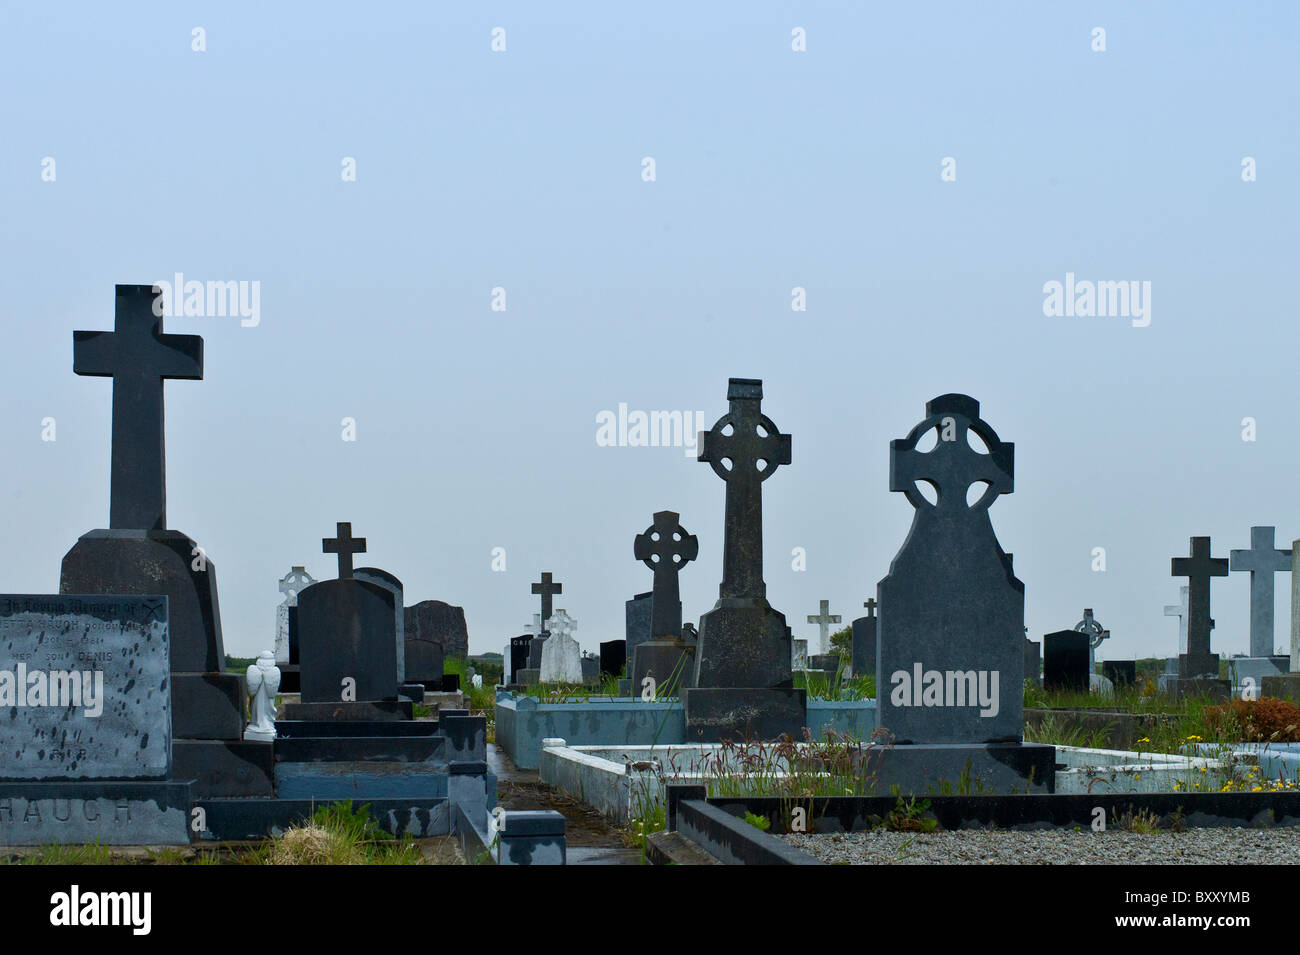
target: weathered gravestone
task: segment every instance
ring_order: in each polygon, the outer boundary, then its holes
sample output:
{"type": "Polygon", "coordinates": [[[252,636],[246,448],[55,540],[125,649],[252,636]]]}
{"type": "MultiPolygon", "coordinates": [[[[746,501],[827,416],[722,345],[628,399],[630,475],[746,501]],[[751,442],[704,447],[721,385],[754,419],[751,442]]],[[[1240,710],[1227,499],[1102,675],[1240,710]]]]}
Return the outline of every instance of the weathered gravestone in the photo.
{"type": "Polygon", "coordinates": [[[406,669],[404,595],[404,589],[401,581],[394,575],[377,567],[360,567],[353,570],[354,579],[369,582],[385,588],[392,592],[395,608],[394,621],[395,639],[394,654],[397,662],[396,669],[396,680],[399,685],[406,683],[406,669]]]}
{"type": "Polygon", "coordinates": [[[296,693],[300,689],[298,660],[297,607],[297,595],[303,589],[317,581],[302,566],[294,566],[279,582],[279,591],[285,595],[283,601],[277,606],[275,650],[275,660],[281,671],[281,690],[286,693],[296,693]]]}
{"type": "Polygon", "coordinates": [[[1036,642],[1025,636],[1024,643],[1024,667],[1025,679],[1032,682],[1036,686],[1042,686],[1042,671],[1041,646],[1036,642]]]}
{"type": "Polygon", "coordinates": [[[1102,674],[1115,688],[1135,686],[1137,678],[1136,660],[1109,660],[1102,663],[1102,674]]]}
{"type": "Polygon", "coordinates": [[[863,603],[868,611],[867,616],[856,618],[852,624],[852,655],[851,659],[852,673],[855,678],[875,674],[877,635],[876,599],[872,597],[863,603]]]}
{"type": "Polygon", "coordinates": [[[682,692],[687,742],[713,742],[731,738],[773,739],[784,733],[799,738],[806,723],[806,692],[793,687],[791,635],[784,615],[769,605],[763,578],[762,529],[762,483],[791,461],[791,436],[781,433],[761,409],[762,381],[732,378],[728,388],[729,411],[709,431],[700,434],[698,461],[709,464],[726,485],[723,549],[723,576],[716,605],[700,617],[694,685],[682,692]]]}
{"type": "Polygon", "coordinates": [[[809,666],[808,647],[808,640],[803,638],[792,638],[792,669],[801,670],[806,670],[809,666]]]}
{"type": "Polygon", "coordinates": [[[1230,571],[1250,572],[1250,658],[1266,659],[1275,656],[1274,621],[1275,601],[1273,576],[1275,572],[1292,570],[1292,551],[1278,549],[1274,547],[1275,526],[1253,526],[1251,530],[1251,548],[1247,550],[1230,550],[1230,571]]]}
{"type": "Polygon", "coordinates": [[[465,624],[465,609],[441,600],[423,600],[406,608],[406,641],[407,679],[420,682],[430,689],[441,687],[444,679],[443,666],[448,658],[466,659],[469,655],[469,629],[465,624]]]}
{"type": "Polygon", "coordinates": [[[819,613],[815,615],[811,614],[807,615],[807,622],[819,624],[819,654],[823,655],[831,653],[831,649],[829,645],[829,623],[841,623],[841,614],[829,614],[829,600],[821,599],[819,606],[819,613]]]}
{"type": "Polygon", "coordinates": [[[988,509],[999,495],[1013,493],[1014,448],[980,418],[978,401],[966,395],[948,393],[927,403],[925,419],[904,438],[891,441],[890,490],[903,493],[916,512],[907,538],[878,587],[878,724],[899,742],[980,743],[1022,740],[1024,583],[1017,579],[991,525],[988,509]],[[917,444],[932,431],[938,438],[932,451],[920,452],[917,444]],[[968,491],[976,484],[985,484],[982,495],[968,505],[968,491]],[[932,504],[917,486],[924,480],[938,497],[932,504]],[[972,447],[972,438],[987,450],[981,453],[972,447]]]}
{"type": "Polygon", "coordinates": [[[322,539],[323,552],[338,554],[339,579],[321,581],[303,590],[297,599],[301,638],[301,703],[356,703],[394,700],[398,692],[395,631],[396,607],[393,589],[353,577],[352,555],[366,552],[366,539],[352,537],[350,522],[338,522],[336,538],[322,539]]]}
{"type": "Polygon", "coordinates": [[[692,683],[695,647],[682,639],[682,609],[678,576],[681,569],[698,556],[698,539],[681,526],[678,512],[661,511],[654,514],[652,525],[634,538],[634,556],[653,571],[653,582],[651,605],[651,639],[640,642],[633,651],[632,685],[635,691],[644,692],[647,678],[654,680],[654,696],[673,696],[692,683]]]}
{"type": "Polygon", "coordinates": [[[1219,679],[1219,655],[1211,651],[1210,631],[1214,624],[1210,614],[1211,606],[1211,578],[1229,575],[1230,560],[1211,557],[1210,537],[1204,536],[1190,538],[1189,558],[1171,558],[1171,576],[1187,577],[1189,593],[1187,626],[1188,648],[1179,658],[1179,680],[1169,682],[1170,689],[1176,696],[1191,692],[1206,692],[1226,696],[1228,692],[1228,683],[1219,679]]]}
{"type": "Polygon", "coordinates": [[[167,596],[168,602],[172,710],[173,770],[176,779],[196,779],[198,796],[270,795],[273,751],[268,744],[243,740],[245,693],[242,676],[226,672],[214,563],[188,535],[166,527],[164,384],[167,379],[202,379],[203,343],[199,336],[166,334],[154,306],[158,293],[153,286],[117,285],[114,332],[74,331],[74,373],[113,378],[110,508],[109,528],[86,532],[61,561],[60,593],[167,596]]]}
{"type": "Polygon", "coordinates": [[[541,683],[568,683],[579,684],[583,682],[580,647],[572,635],[576,628],[576,620],[569,616],[564,609],[559,609],[545,621],[549,637],[543,645],[539,678],[541,683]]]}
{"type": "Polygon", "coordinates": [[[631,661],[635,659],[635,648],[642,643],[651,639],[653,600],[653,592],[645,592],[625,601],[625,630],[626,660],[631,661]]]}
{"type": "Polygon", "coordinates": [[[622,673],[626,664],[626,640],[621,640],[600,642],[599,673],[618,678],[622,673]]]}
{"type": "Polygon", "coordinates": [[[1048,690],[1086,692],[1090,689],[1089,650],[1089,634],[1071,629],[1046,634],[1043,639],[1043,685],[1048,690]]]}
{"type": "Polygon", "coordinates": [[[168,781],[172,771],[171,708],[167,599],[162,596],[83,595],[0,595],[0,753],[0,845],[31,845],[55,843],[187,844],[194,783],[168,781]]]}

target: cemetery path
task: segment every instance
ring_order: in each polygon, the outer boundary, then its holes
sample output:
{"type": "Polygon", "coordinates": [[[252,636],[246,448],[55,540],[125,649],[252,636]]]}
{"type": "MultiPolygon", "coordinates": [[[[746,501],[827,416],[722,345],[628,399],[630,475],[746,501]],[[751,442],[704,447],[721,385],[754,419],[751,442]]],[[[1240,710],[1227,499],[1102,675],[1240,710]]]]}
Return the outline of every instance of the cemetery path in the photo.
{"type": "Polygon", "coordinates": [[[537,771],[518,769],[508,755],[489,742],[487,746],[487,760],[490,771],[498,777],[498,804],[507,810],[556,810],[566,818],[566,857],[568,865],[637,865],[642,863],[641,850],[630,845],[627,837],[598,812],[577,800],[563,794],[541,781],[537,771]]]}

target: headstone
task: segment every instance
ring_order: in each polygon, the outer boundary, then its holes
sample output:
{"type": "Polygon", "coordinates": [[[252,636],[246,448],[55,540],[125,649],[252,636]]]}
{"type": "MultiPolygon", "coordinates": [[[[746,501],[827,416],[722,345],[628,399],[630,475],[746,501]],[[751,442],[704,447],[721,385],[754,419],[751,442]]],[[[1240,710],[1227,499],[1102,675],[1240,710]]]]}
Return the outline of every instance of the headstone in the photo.
{"type": "Polygon", "coordinates": [[[1212,577],[1226,577],[1229,572],[1229,560],[1211,557],[1210,538],[1206,536],[1190,538],[1189,557],[1171,559],[1171,576],[1187,577],[1189,590],[1188,649],[1180,658],[1179,677],[1183,680],[1203,678],[1218,679],[1219,667],[1219,655],[1211,652],[1210,633],[1213,622],[1210,614],[1211,604],[1210,586],[1212,577]]]}
{"type": "Polygon", "coordinates": [[[1250,657],[1265,658],[1273,656],[1275,648],[1274,617],[1275,603],[1273,574],[1280,571],[1292,571],[1292,555],[1290,550],[1281,550],[1274,547],[1275,526],[1253,526],[1251,530],[1251,548],[1247,550],[1230,550],[1230,570],[1250,572],[1250,657]]]}
{"type": "Polygon", "coordinates": [[[1036,686],[1042,686],[1042,664],[1040,644],[1025,636],[1024,643],[1024,667],[1025,679],[1029,681],[1036,686]]]}
{"type": "Polygon", "coordinates": [[[544,650],[544,645],[549,635],[544,629],[540,634],[530,640],[528,667],[532,669],[540,669],[542,654],[544,650]]]}
{"type": "Polygon", "coordinates": [[[1087,634],[1076,630],[1065,630],[1046,634],[1043,639],[1043,685],[1048,690],[1084,692],[1090,690],[1089,667],[1089,638],[1087,634]]]}
{"type": "Polygon", "coordinates": [[[543,646],[540,673],[540,683],[566,683],[579,684],[583,682],[580,647],[571,634],[576,630],[576,621],[567,614],[565,610],[559,609],[545,621],[549,637],[543,646]]]}
{"type": "Polygon", "coordinates": [[[934,399],[926,405],[926,417],[904,438],[891,441],[890,490],[903,493],[916,511],[909,534],[877,591],[880,608],[877,669],[878,725],[892,732],[897,742],[966,743],[1021,741],[1023,731],[1024,584],[1013,575],[1010,557],[1001,548],[989,518],[988,508],[999,495],[1013,493],[1014,448],[979,417],[979,403],[967,395],[949,394],[934,399]],[[938,433],[934,450],[921,453],[917,444],[930,432],[938,433]],[[933,505],[919,489],[919,481],[927,481],[937,496],[933,505]],[[969,488],[986,485],[979,498],[968,504],[969,488]],[[979,454],[969,442],[973,438],[988,450],[979,454]]]}
{"type": "Polygon", "coordinates": [[[280,671],[276,664],[274,653],[265,649],[246,671],[246,681],[251,719],[245,731],[244,738],[269,742],[275,740],[277,736],[275,725],[276,712],[275,697],[280,685],[280,671]]]}
{"type": "Polygon", "coordinates": [[[826,653],[822,654],[814,654],[809,657],[809,664],[811,669],[822,670],[832,677],[840,668],[840,655],[833,653],[826,653]]]}
{"type": "Polygon", "coordinates": [[[277,607],[276,632],[274,658],[277,663],[290,664],[289,617],[289,609],[297,606],[297,595],[304,588],[316,582],[306,570],[304,566],[295,566],[279,582],[279,591],[285,595],[284,599],[277,607]]]}
{"type": "Polygon", "coordinates": [[[633,687],[644,688],[648,677],[655,680],[655,696],[677,696],[680,690],[692,684],[695,647],[682,639],[682,606],[679,587],[679,571],[698,555],[698,539],[681,526],[678,512],[662,511],[654,513],[652,525],[634,538],[633,556],[653,571],[650,640],[640,642],[634,649],[632,673],[633,687]]]}
{"type": "Polygon", "coordinates": [[[353,577],[352,555],[366,550],[365,538],[352,539],[350,523],[338,522],[336,538],[322,540],[323,552],[339,554],[339,579],[319,582],[301,591],[297,602],[301,635],[301,703],[371,702],[395,699],[398,691],[395,635],[396,605],[393,589],[353,577]]]}
{"type": "Polygon", "coordinates": [[[855,678],[875,674],[877,637],[876,599],[872,597],[863,603],[868,611],[867,616],[856,618],[852,624],[852,673],[855,678]]]}
{"type": "Polygon", "coordinates": [[[1187,635],[1188,607],[1188,587],[1184,586],[1180,588],[1180,605],[1164,605],[1164,616],[1176,616],[1179,621],[1179,653],[1187,653],[1187,635]]]}
{"type": "Polygon", "coordinates": [[[1096,651],[1102,642],[1109,638],[1110,632],[1101,625],[1095,618],[1091,608],[1085,608],[1082,619],[1075,625],[1074,629],[1089,635],[1089,674],[1095,673],[1096,665],[1096,651]]]}
{"type": "Polygon", "coordinates": [[[807,669],[809,665],[808,650],[808,640],[803,638],[792,638],[792,669],[799,670],[803,670],[807,669]]]}
{"type": "Polygon", "coordinates": [[[723,545],[723,576],[716,605],[700,617],[694,685],[682,693],[687,742],[713,742],[745,736],[769,740],[786,733],[798,737],[806,723],[806,692],[793,688],[791,635],[784,615],[770,606],[763,577],[762,530],[762,483],[791,461],[791,436],[781,433],[761,409],[762,381],[732,378],[728,388],[729,411],[699,438],[698,461],[709,464],[726,485],[723,545]]]}
{"type": "Polygon", "coordinates": [[[528,666],[529,649],[533,638],[527,635],[522,635],[511,639],[510,644],[505,679],[506,684],[518,684],[518,672],[528,666]]]}
{"type": "Polygon", "coordinates": [[[819,654],[827,654],[831,652],[829,644],[829,623],[841,623],[841,614],[829,614],[829,600],[821,599],[819,605],[819,613],[815,615],[807,614],[807,623],[818,623],[820,636],[819,645],[819,654]]]}
{"type": "Polygon", "coordinates": [[[626,640],[615,640],[600,643],[599,669],[601,673],[617,678],[622,674],[626,663],[626,640]]]}
{"type": "Polygon", "coordinates": [[[630,661],[634,659],[636,646],[651,639],[653,592],[646,592],[637,595],[625,602],[625,629],[626,659],[630,661]]]}
{"type": "Polygon", "coordinates": [[[158,293],[153,286],[117,285],[114,332],[74,331],[74,373],[113,378],[110,527],[85,533],[62,560],[59,590],[65,594],[166,596],[168,600],[172,750],[175,779],[195,779],[197,796],[271,794],[272,752],[264,743],[243,741],[245,690],[241,674],[226,673],[215,568],[212,558],[186,534],[167,527],[163,390],[166,379],[202,379],[203,367],[202,339],[197,336],[166,334],[154,307],[158,293]],[[234,764],[242,768],[236,781],[223,768],[234,764]]]}
{"type": "Polygon", "coordinates": [[[599,682],[599,658],[583,655],[580,660],[583,683],[590,684],[599,682]]]}
{"type": "Polygon", "coordinates": [[[394,599],[395,612],[394,619],[395,641],[394,654],[397,662],[396,681],[399,685],[407,682],[405,662],[406,656],[404,589],[401,581],[394,575],[377,567],[363,567],[354,569],[353,578],[376,584],[391,591],[394,599]]]}
{"type": "Polygon", "coordinates": [[[1116,688],[1135,686],[1137,679],[1136,660],[1109,660],[1102,663],[1102,675],[1108,679],[1116,688]]]}
{"type": "Polygon", "coordinates": [[[469,643],[467,626],[463,607],[450,604],[440,600],[425,600],[406,607],[404,613],[405,640],[408,644],[413,641],[431,642],[440,645],[442,659],[453,658],[467,659],[469,643]]]}

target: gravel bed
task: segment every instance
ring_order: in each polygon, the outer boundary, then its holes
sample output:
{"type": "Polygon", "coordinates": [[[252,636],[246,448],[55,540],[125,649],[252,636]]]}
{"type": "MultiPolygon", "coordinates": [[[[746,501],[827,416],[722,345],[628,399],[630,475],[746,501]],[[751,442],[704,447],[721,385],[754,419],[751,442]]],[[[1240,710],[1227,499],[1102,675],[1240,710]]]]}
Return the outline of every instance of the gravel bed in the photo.
{"type": "Polygon", "coordinates": [[[1102,832],[1051,829],[1028,831],[971,830],[918,833],[878,831],[824,834],[792,834],[780,836],[789,844],[827,863],[852,864],[1029,864],[1033,865],[1160,864],[1300,864],[1300,827],[1262,829],[1204,828],[1175,832],[1140,833],[1117,830],[1102,832]]]}

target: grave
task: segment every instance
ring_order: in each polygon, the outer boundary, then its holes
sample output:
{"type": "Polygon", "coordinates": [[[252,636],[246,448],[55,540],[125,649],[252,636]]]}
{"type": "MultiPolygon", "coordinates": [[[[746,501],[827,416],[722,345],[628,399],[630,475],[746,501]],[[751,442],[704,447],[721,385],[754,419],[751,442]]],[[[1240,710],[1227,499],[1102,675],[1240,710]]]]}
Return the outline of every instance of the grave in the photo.
{"type": "Polygon", "coordinates": [[[1001,549],[988,513],[997,497],[1014,492],[1014,444],[1003,441],[979,413],[979,402],[963,394],[946,394],[927,402],[924,420],[890,446],[890,490],[902,493],[915,510],[910,531],[878,587],[877,725],[896,742],[884,760],[919,785],[953,760],[965,760],[972,777],[1005,780],[1007,771],[1028,789],[1051,785],[1052,747],[1023,743],[1024,585],[1013,573],[1011,557],[1001,549]],[[933,434],[934,448],[923,451],[918,445],[933,434]],[[929,484],[934,501],[921,491],[919,481],[929,484]]]}
{"type": "Polygon", "coordinates": [[[163,319],[154,311],[155,287],[144,285],[116,285],[114,332],[74,331],[74,371],[78,375],[113,378],[109,528],[86,532],[63,558],[59,589],[62,594],[167,596],[168,602],[173,778],[197,780],[196,795],[270,795],[272,750],[266,743],[243,740],[245,691],[241,675],[225,673],[215,565],[203,549],[185,534],[166,526],[164,383],[176,379],[200,380],[203,375],[203,342],[199,336],[163,333],[163,319]]]}
{"type": "Polygon", "coordinates": [[[1072,629],[1046,634],[1043,639],[1043,684],[1045,689],[1057,691],[1086,692],[1090,689],[1089,655],[1090,641],[1088,634],[1072,629]]]}
{"type": "Polygon", "coordinates": [[[518,684],[518,672],[527,667],[530,645],[533,639],[532,635],[521,635],[511,639],[510,644],[507,650],[505,671],[503,675],[503,683],[508,684],[518,684]]]}
{"type": "Polygon", "coordinates": [[[819,654],[824,655],[831,653],[831,648],[829,642],[829,623],[841,623],[841,614],[829,614],[829,600],[823,599],[819,601],[819,613],[815,615],[811,614],[807,615],[807,622],[819,624],[819,654]]]}
{"type": "Polygon", "coordinates": [[[546,627],[549,637],[543,645],[539,679],[541,683],[560,683],[581,684],[583,680],[580,646],[572,635],[576,628],[576,622],[562,607],[546,620],[546,627]]]}
{"type": "Polygon", "coordinates": [[[286,693],[296,693],[300,690],[298,656],[297,613],[297,595],[304,588],[316,582],[303,566],[295,565],[279,582],[279,591],[286,596],[277,607],[277,620],[274,657],[281,674],[281,690],[286,693]]]}
{"type": "Polygon", "coordinates": [[[553,612],[553,597],[563,591],[563,584],[553,582],[553,572],[542,572],[540,580],[531,585],[531,593],[540,596],[541,606],[540,620],[542,628],[532,642],[530,649],[529,668],[540,670],[544,644],[549,635],[545,627],[553,612]]]}
{"type": "Polygon", "coordinates": [[[1036,686],[1042,686],[1042,670],[1041,645],[1025,636],[1024,643],[1024,665],[1025,679],[1036,686]]]}
{"type": "Polygon", "coordinates": [[[634,660],[636,647],[641,643],[651,639],[653,591],[635,595],[632,599],[625,601],[625,631],[626,659],[630,661],[634,660]]]}
{"type": "Polygon", "coordinates": [[[387,571],[374,567],[354,568],[353,575],[354,579],[369,582],[389,590],[392,595],[395,608],[394,619],[395,640],[394,655],[396,662],[396,681],[399,686],[407,682],[405,670],[406,653],[404,599],[404,589],[401,581],[394,575],[387,571]]]}
{"type": "Polygon", "coordinates": [[[792,638],[792,668],[796,670],[805,670],[809,668],[808,645],[808,640],[803,638],[792,638]]]}
{"type": "Polygon", "coordinates": [[[1128,687],[1133,687],[1137,682],[1136,660],[1109,660],[1102,663],[1102,674],[1115,688],[1128,687]]]}
{"type": "Polygon", "coordinates": [[[1251,530],[1251,549],[1230,551],[1230,571],[1250,573],[1250,632],[1248,656],[1231,658],[1230,663],[1230,677],[1233,695],[1253,698],[1258,696],[1264,679],[1285,675],[1290,669],[1288,657],[1275,654],[1274,626],[1275,600],[1273,575],[1278,572],[1292,572],[1292,553],[1290,549],[1282,550],[1274,547],[1275,526],[1253,526],[1251,530]]]}
{"type": "Polygon", "coordinates": [[[1210,537],[1190,538],[1189,558],[1171,558],[1171,576],[1188,578],[1187,651],[1179,655],[1179,671],[1177,679],[1167,681],[1170,692],[1177,696],[1193,693],[1207,693],[1225,698],[1229,692],[1228,681],[1219,679],[1219,654],[1211,652],[1210,632],[1214,624],[1210,614],[1211,604],[1211,580],[1215,577],[1226,577],[1229,572],[1229,559],[1211,558],[1210,537]]]}
{"type": "Polygon", "coordinates": [[[693,682],[695,646],[682,637],[682,606],[679,587],[679,571],[698,556],[698,539],[681,526],[678,512],[660,511],[653,514],[653,523],[634,539],[633,556],[653,571],[653,586],[650,603],[651,612],[650,639],[637,643],[633,652],[632,689],[639,694],[647,688],[647,679],[653,680],[653,696],[658,697],[676,696],[693,682]]]}
{"type": "MultiPolygon", "coordinates": [[[[468,655],[468,631],[463,607],[450,604],[440,600],[432,599],[419,602],[405,608],[404,615],[405,638],[407,642],[416,641],[431,642],[441,647],[441,659],[453,658],[466,659],[468,655]]],[[[438,677],[443,673],[439,669],[438,677]]]]}
{"type": "Polygon", "coordinates": [[[682,694],[687,741],[712,742],[741,737],[773,739],[782,734],[799,736],[806,722],[806,692],[792,686],[791,639],[785,616],[768,603],[763,575],[762,532],[762,483],[791,461],[791,436],[781,433],[761,409],[762,381],[732,378],[728,388],[729,411],[699,438],[698,461],[709,464],[726,485],[723,549],[723,576],[716,605],[700,617],[694,682],[682,694]]]}
{"type": "Polygon", "coordinates": [[[1110,693],[1114,688],[1112,683],[1103,675],[1097,673],[1096,651],[1100,644],[1110,637],[1110,632],[1101,625],[1095,618],[1091,608],[1085,608],[1082,619],[1073,627],[1077,631],[1087,634],[1089,638],[1088,685],[1090,690],[1095,692],[1110,693]]]}
{"type": "Polygon", "coordinates": [[[337,522],[336,537],[322,539],[323,552],[338,554],[338,579],[321,581],[299,592],[298,607],[301,648],[301,704],[286,704],[287,719],[312,718],[306,704],[328,704],[339,718],[364,719],[379,711],[400,712],[400,708],[374,705],[397,700],[396,623],[398,611],[393,588],[354,577],[353,554],[366,552],[366,538],[353,538],[350,522],[337,522]]]}
{"type": "Polygon", "coordinates": [[[857,618],[852,622],[852,676],[859,677],[875,674],[877,635],[876,599],[872,597],[862,604],[868,611],[866,616],[857,618]]]}
{"type": "Polygon", "coordinates": [[[1179,621],[1179,653],[1187,653],[1187,630],[1189,595],[1189,588],[1183,585],[1180,589],[1180,605],[1165,605],[1163,611],[1165,616],[1176,616],[1179,621]]]}
{"type": "Polygon", "coordinates": [[[616,678],[622,675],[626,662],[626,639],[600,642],[599,672],[607,676],[616,678]]]}
{"type": "Polygon", "coordinates": [[[1300,567],[1300,540],[1294,540],[1292,546],[1291,613],[1290,653],[1287,673],[1271,676],[1265,676],[1261,679],[1262,695],[1300,702],[1300,574],[1295,573],[1294,569],[1300,567]]]}

